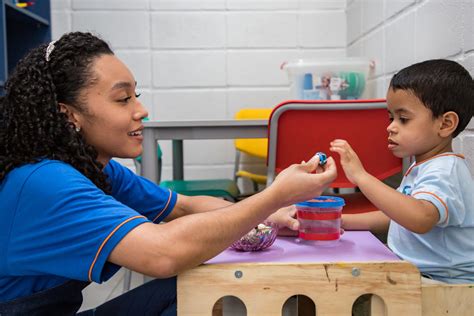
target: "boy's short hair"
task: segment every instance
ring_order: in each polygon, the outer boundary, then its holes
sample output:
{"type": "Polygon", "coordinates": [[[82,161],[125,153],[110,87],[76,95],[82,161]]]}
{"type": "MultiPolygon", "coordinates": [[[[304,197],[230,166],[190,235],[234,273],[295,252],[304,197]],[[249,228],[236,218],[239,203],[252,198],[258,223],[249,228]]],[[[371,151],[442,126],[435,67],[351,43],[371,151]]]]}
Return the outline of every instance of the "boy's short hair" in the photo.
{"type": "Polygon", "coordinates": [[[399,89],[411,91],[432,112],[434,119],[449,111],[455,112],[459,117],[459,124],[452,136],[455,137],[465,129],[474,114],[474,83],[472,78],[468,71],[456,62],[448,60],[439,59],[435,60],[429,60],[414,64],[403,69],[396,73],[391,80],[389,89],[395,91],[399,89]]]}

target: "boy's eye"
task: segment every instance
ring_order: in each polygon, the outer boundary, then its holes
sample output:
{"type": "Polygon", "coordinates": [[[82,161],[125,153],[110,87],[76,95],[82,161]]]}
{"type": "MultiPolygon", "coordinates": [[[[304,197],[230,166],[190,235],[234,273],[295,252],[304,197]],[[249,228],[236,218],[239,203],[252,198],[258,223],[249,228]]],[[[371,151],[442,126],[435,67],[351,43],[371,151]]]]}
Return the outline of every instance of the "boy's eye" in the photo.
{"type": "Polygon", "coordinates": [[[402,124],[406,124],[408,121],[408,119],[403,117],[400,117],[400,121],[402,124]]]}

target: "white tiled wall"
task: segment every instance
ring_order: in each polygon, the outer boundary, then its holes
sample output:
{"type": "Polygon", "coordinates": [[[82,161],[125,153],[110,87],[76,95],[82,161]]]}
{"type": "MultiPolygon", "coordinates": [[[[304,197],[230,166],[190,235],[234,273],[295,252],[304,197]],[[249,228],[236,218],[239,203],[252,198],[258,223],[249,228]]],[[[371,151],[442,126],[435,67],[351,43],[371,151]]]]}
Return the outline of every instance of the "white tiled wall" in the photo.
{"type": "MultiPolygon", "coordinates": [[[[346,0],[119,0],[52,0],[53,38],[58,38],[62,33],[70,31],[93,31],[109,42],[116,53],[129,67],[136,77],[143,102],[148,108],[152,119],[170,120],[177,119],[219,119],[232,118],[235,112],[244,107],[271,107],[290,97],[287,76],[280,68],[282,62],[300,57],[317,56],[346,56],[346,0]]],[[[234,157],[233,141],[228,140],[210,141],[185,141],[185,175],[186,179],[223,177],[232,178],[234,157]]],[[[164,153],[164,179],[170,179],[171,148],[170,142],[160,142],[164,153]]],[[[123,163],[131,165],[129,161],[123,163]]]]}
{"type": "MultiPolygon", "coordinates": [[[[458,61],[469,70],[474,77],[474,0],[348,0],[347,5],[348,44],[347,51],[347,56],[367,56],[376,60],[376,69],[369,85],[376,97],[384,97],[391,76],[398,70],[415,62],[435,58],[446,58],[458,61]]],[[[455,149],[465,155],[469,164],[471,172],[474,173],[474,120],[472,120],[467,129],[455,139],[455,149]]]]}
{"type": "MultiPolygon", "coordinates": [[[[134,72],[144,104],[149,108],[151,119],[216,119],[231,118],[238,109],[245,107],[271,107],[290,97],[286,74],[278,68],[282,62],[296,58],[323,57],[365,56],[373,59],[376,64],[365,95],[369,97],[384,97],[390,77],[398,70],[414,62],[432,58],[449,58],[459,61],[474,74],[474,0],[119,0],[52,0],[53,37],[57,38],[64,32],[78,30],[98,33],[111,44],[116,53],[134,72]]],[[[195,178],[232,177],[233,163],[233,146],[231,141],[185,141],[185,175],[187,179],[195,178]]],[[[456,140],[456,148],[465,154],[474,172],[474,121],[456,140]]],[[[169,142],[161,142],[164,153],[164,178],[170,178],[171,148],[169,142]]]]}

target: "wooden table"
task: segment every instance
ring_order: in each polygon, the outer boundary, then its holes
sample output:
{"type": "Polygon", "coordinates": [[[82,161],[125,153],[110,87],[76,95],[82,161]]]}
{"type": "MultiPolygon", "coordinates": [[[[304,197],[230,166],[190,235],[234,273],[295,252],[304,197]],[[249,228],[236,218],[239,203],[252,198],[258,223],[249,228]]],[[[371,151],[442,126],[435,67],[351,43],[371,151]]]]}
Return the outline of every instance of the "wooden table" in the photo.
{"type": "Polygon", "coordinates": [[[353,303],[359,296],[370,293],[376,294],[383,299],[388,315],[421,315],[421,300],[420,277],[418,269],[410,263],[400,260],[384,245],[370,233],[362,232],[346,232],[336,246],[326,247],[297,242],[297,238],[279,237],[272,247],[260,252],[239,252],[229,249],[202,265],[178,275],[178,315],[212,315],[213,306],[220,298],[230,295],[238,297],[245,304],[248,316],[281,315],[283,305],[287,299],[295,295],[304,295],[310,298],[316,305],[318,316],[329,315],[351,315],[353,303]]]}

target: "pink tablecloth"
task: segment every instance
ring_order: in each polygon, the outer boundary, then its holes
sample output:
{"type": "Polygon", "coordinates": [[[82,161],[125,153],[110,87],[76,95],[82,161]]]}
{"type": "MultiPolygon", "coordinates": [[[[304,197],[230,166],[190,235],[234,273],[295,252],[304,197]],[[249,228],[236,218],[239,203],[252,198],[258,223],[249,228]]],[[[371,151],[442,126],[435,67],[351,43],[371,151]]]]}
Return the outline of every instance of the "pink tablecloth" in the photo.
{"type": "Polygon", "coordinates": [[[278,237],[274,244],[269,248],[262,251],[254,252],[241,252],[230,249],[226,250],[205,263],[207,264],[230,263],[267,262],[287,263],[292,262],[304,263],[311,262],[315,263],[320,262],[355,262],[362,261],[366,262],[377,261],[396,261],[401,260],[394,254],[388,248],[369,232],[365,231],[346,231],[339,241],[333,246],[320,246],[307,242],[298,242],[298,239],[293,237],[278,237]]]}

